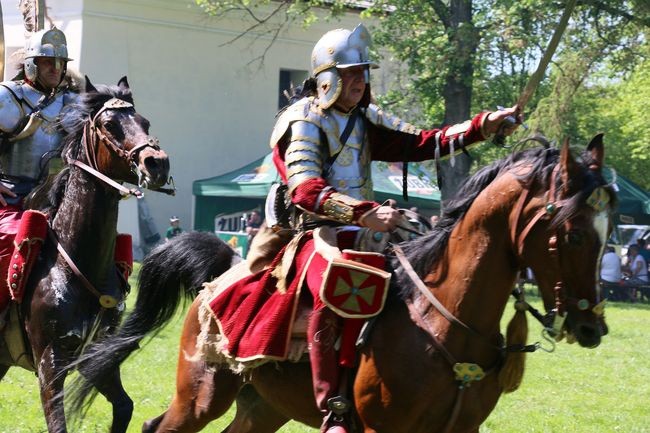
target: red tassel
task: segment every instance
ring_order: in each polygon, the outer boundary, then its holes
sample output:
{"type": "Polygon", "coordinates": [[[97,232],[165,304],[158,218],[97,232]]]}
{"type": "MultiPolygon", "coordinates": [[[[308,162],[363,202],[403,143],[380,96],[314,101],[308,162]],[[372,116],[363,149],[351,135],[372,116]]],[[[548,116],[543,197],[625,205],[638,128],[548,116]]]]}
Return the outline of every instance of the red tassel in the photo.
{"type": "Polygon", "coordinates": [[[121,233],[116,236],[114,259],[116,265],[127,281],[132,272],[133,266],[132,235],[125,233],[121,233]]]}

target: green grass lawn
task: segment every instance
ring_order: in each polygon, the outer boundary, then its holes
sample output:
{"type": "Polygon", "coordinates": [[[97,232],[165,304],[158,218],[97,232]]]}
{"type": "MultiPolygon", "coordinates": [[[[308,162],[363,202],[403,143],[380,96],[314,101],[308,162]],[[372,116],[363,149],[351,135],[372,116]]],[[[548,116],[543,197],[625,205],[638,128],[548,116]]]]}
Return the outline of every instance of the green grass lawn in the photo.
{"type": "MultiPolygon", "coordinates": [[[[540,351],[528,356],[527,370],[522,387],[514,393],[503,396],[492,414],[481,428],[481,433],[605,433],[620,432],[629,433],[650,432],[650,345],[647,340],[650,327],[650,305],[634,305],[613,303],[608,306],[607,315],[610,333],[598,348],[590,350],[581,348],[577,345],[559,344],[553,354],[540,351]]],[[[124,385],[135,403],[135,409],[129,432],[139,432],[143,421],[158,415],[165,410],[173,393],[179,333],[182,325],[182,313],[148,344],[128,360],[122,368],[124,385]]],[[[15,368],[10,370],[0,385],[0,433],[26,433],[47,432],[41,408],[36,378],[33,373],[15,368]]],[[[69,430],[76,432],[107,432],[111,416],[110,406],[100,396],[80,427],[69,430]]],[[[233,414],[232,408],[227,415],[209,425],[204,431],[219,432],[226,426],[233,414]]],[[[314,433],[318,431],[295,423],[290,423],[282,429],[283,433],[314,433]]],[[[537,323],[529,320],[531,332],[530,341],[538,341],[540,328],[537,323]]],[[[533,297],[531,302],[539,307],[538,300],[533,297]]],[[[133,302],[136,296],[132,294],[129,301],[133,302]]],[[[507,308],[508,316],[514,310],[507,308]]]]}

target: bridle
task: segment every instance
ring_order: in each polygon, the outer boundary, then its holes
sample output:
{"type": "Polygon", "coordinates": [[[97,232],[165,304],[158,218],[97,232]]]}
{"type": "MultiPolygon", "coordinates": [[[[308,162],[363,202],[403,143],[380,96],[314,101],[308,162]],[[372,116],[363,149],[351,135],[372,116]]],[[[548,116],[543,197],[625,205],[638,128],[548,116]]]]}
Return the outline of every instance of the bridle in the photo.
{"type": "MultiPolygon", "coordinates": [[[[100,142],[105,145],[122,159],[128,162],[132,172],[138,176],[138,187],[146,187],[147,183],[139,169],[137,161],[139,152],[146,148],[151,148],[155,150],[160,150],[158,139],[149,135],[146,141],[127,151],[122,148],[118,143],[104,134],[97,125],[97,120],[102,113],[108,110],[131,109],[133,104],[117,98],[112,98],[105,102],[98,112],[91,119],[90,115],[85,123],[81,140],[88,160],[88,165],[72,157],[68,153],[67,158],[69,163],[81,169],[116,189],[125,197],[133,195],[138,198],[143,197],[143,193],[137,188],[127,188],[99,171],[96,150],[100,142]]],[[[118,307],[118,300],[113,296],[101,293],[82,273],[60,243],[54,231],[49,229],[50,238],[56,246],[58,251],[76,276],[87,290],[98,299],[101,306],[107,309],[118,307]]],[[[172,178],[167,182],[173,186],[169,188],[159,188],[154,190],[174,195],[175,191],[172,178]]]]}
{"type": "MultiPolygon", "coordinates": [[[[526,204],[530,197],[530,186],[524,186],[509,218],[511,240],[520,269],[524,268],[523,251],[526,238],[540,221],[546,221],[550,224],[558,209],[567,204],[568,199],[559,199],[556,187],[556,180],[560,170],[559,162],[552,171],[550,187],[545,195],[546,203],[530,220],[521,231],[517,231],[526,204]]],[[[433,344],[452,367],[458,384],[458,391],[450,417],[442,431],[446,433],[451,432],[460,413],[460,409],[465,392],[472,382],[481,380],[489,374],[495,371],[495,366],[486,371],[476,364],[457,361],[438,339],[435,332],[416,309],[412,300],[406,302],[411,317],[415,323],[429,334],[433,344]]],[[[562,338],[567,305],[575,305],[581,311],[590,310],[598,316],[604,316],[604,301],[595,304],[586,299],[577,299],[567,294],[563,281],[559,279],[554,286],[555,308],[543,317],[520,297],[515,305],[518,310],[531,312],[534,317],[541,321],[547,334],[557,340],[562,338]]],[[[393,245],[393,250],[403,269],[428,302],[447,320],[484,343],[504,352],[533,352],[542,347],[539,343],[528,345],[520,345],[496,347],[485,337],[458,319],[437,299],[433,293],[419,277],[398,245],[393,245]]],[[[597,187],[586,202],[597,211],[603,211],[608,205],[608,196],[602,187],[597,187]]],[[[558,246],[559,225],[550,237],[548,243],[548,250],[552,260],[552,265],[560,269],[560,253],[558,246]]],[[[567,220],[562,227],[568,231],[570,224],[567,220]]]]}
{"type": "MultiPolygon", "coordinates": [[[[529,201],[530,187],[524,186],[513,211],[510,216],[510,237],[520,269],[524,269],[523,256],[524,245],[527,237],[535,226],[541,221],[547,221],[551,226],[552,220],[558,210],[569,201],[565,199],[559,199],[556,187],[556,182],[560,167],[558,163],[551,172],[550,186],[545,196],[546,204],[538,210],[522,230],[518,232],[518,229],[525,205],[529,201]]],[[[559,340],[562,336],[562,330],[568,306],[574,306],[581,311],[590,310],[598,316],[603,316],[604,312],[605,301],[592,302],[585,298],[577,298],[568,294],[567,290],[563,281],[559,279],[554,285],[555,307],[542,319],[545,330],[550,336],[559,340]]],[[[548,251],[551,258],[549,265],[560,270],[560,251],[558,243],[560,226],[558,224],[548,241],[548,251]]],[[[597,187],[587,201],[589,205],[598,211],[604,210],[608,202],[604,197],[602,187],[597,187]],[[594,199],[597,195],[598,199],[594,199]]],[[[562,223],[562,228],[568,233],[571,227],[570,221],[562,223]]]]}
{"type": "MultiPolygon", "coordinates": [[[[522,230],[518,231],[526,203],[530,200],[531,186],[524,186],[509,217],[510,237],[519,269],[524,269],[523,251],[526,239],[536,225],[542,221],[547,221],[550,225],[558,210],[570,201],[559,198],[556,186],[556,180],[560,170],[559,162],[551,172],[550,186],[545,195],[546,204],[534,214],[522,230]]],[[[605,301],[597,302],[592,302],[584,298],[579,299],[569,294],[562,279],[558,279],[554,285],[555,307],[543,317],[522,300],[520,308],[526,307],[542,324],[549,335],[559,340],[562,336],[562,329],[566,318],[567,306],[574,306],[581,311],[591,310],[594,314],[600,317],[604,315],[605,301]]],[[[393,250],[405,272],[428,301],[450,322],[458,326],[473,335],[485,338],[450,313],[421,280],[408,261],[404,253],[399,246],[394,245],[393,250]]],[[[560,270],[560,250],[558,244],[560,226],[558,225],[548,241],[548,251],[551,258],[549,265],[560,270]]],[[[587,200],[587,204],[597,211],[605,210],[609,203],[609,198],[603,187],[597,187],[587,200]]],[[[569,220],[561,226],[568,232],[571,226],[569,220]]],[[[523,347],[521,351],[532,351],[533,347],[523,347]]],[[[507,351],[518,350],[515,348],[506,348],[507,351]]]]}
{"type": "MultiPolygon", "coordinates": [[[[149,135],[145,141],[126,151],[116,141],[104,134],[97,125],[97,121],[100,115],[108,110],[133,109],[133,104],[118,98],[112,98],[106,101],[93,117],[89,115],[84,127],[82,138],[82,144],[88,159],[88,165],[68,155],[68,160],[71,164],[80,168],[116,189],[124,196],[132,195],[138,198],[143,197],[143,193],[137,188],[127,188],[99,171],[97,160],[97,149],[99,143],[103,143],[119,157],[128,162],[132,172],[138,177],[138,187],[147,187],[147,182],[143,174],[140,170],[137,162],[139,153],[146,148],[151,148],[155,150],[160,150],[159,141],[156,137],[149,135]]],[[[167,183],[172,188],[158,188],[153,190],[171,195],[175,195],[175,189],[171,175],[167,183]]]]}

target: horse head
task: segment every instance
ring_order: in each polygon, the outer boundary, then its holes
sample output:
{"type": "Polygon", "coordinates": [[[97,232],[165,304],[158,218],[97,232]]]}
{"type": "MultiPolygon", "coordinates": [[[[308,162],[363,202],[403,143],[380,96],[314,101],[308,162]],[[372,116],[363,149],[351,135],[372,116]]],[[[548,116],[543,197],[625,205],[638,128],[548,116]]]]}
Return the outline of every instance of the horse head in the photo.
{"type": "Polygon", "coordinates": [[[126,182],[151,189],[157,189],[169,182],[169,160],[167,154],[160,149],[157,139],[149,134],[150,122],[135,110],[132,95],[127,79],[123,77],[116,86],[95,86],[86,77],[86,92],[80,97],[80,101],[64,117],[62,121],[64,127],[72,123],[72,129],[81,129],[81,147],[70,149],[64,153],[69,162],[84,159],[84,162],[98,172],[117,182],[126,182]]]}
{"type": "MultiPolygon", "coordinates": [[[[572,156],[567,141],[562,148],[557,163],[549,167],[546,185],[540,187],[534,197],[525,205],[526,198],[520,198],[521,205],[516,206],[512,217],[515,222],[511,227],[520,228],[519,233],[512,236],[521,263],[532,269],[548,313],[545,319],[548,332],[559,341],[566,333],[569,341],[576,339],[583,347],[596,347],[607,330],[604,319],[604,304],[601,298],[598,281],[599,262],[611,228],[609,215],[616,198],[613,190],[606,183],[601,174],[604,153],[602,135],[598,135],[591,142],[582,158],[578,160],[572,156]],[[516,222],[518,218],[522,218],[521,224],[516,222]]],[[[525,188],[522,197],[529,191],[525,188]]]]}

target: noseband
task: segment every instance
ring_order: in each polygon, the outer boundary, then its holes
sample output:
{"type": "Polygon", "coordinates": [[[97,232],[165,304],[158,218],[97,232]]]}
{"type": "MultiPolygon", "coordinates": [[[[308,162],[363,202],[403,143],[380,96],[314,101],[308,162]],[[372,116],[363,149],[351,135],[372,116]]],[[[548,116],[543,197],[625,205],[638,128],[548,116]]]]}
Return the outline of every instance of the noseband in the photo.
{"type": "MultiPolygon", "coordinates": [[[[567,204],[568,200],[557,198],[556,181],[561,165],[557,164],[552,171],[549,191],[545,194],[546,202],[544,207],[538,210],[521,232],[517,232],[522,214],[530,193],[530,187],[524,186],[513,211],[510,216],[510,237],[520,269],[525,268],[522,257],[525,240],[535,226],[542,220],[546,220],[550,224],[558,209],[567,204]]],[[[604,312],[604,301],[594,303],[584,298],[579,299],[568,295],[563,281],[560,276],[554,286],[555,308],[545,317],[545,325],[552,337],[562,336],[561,332],[566,315],[567,306],[576,306],[578,310],[583,311],[590,310],[598,316],[602,316],[604,312]]],[[[548,240],[548,250],[552,265],[560,271],[560,260],[558,246],[558,237],[559,228],[556,228],[548,240]]],[[[593,204],[590,196],[588,203],[597,210],[603,210],[607,204],[601,201],[593,204]]],[[[597,195],[602,198],[602,192],[599,186],[592,195],[597,195]]],[[[567,220],[562,227],[568,232],[570,228],[570,224],[567,220]]]]}
{"type": "MultiPolygon", "coordinates": [[[[108,110],[130,109],[133,108],[133,104],[117,98],[111,98],[102,105],[101,109],[91,118],[89,115],[83,131],[82,144],[87,156],[89,165],[73,158],[69,158],[71,163],[98,178],[119,191],[126,196],[131,195],[141,198],[144,194],[136,188],[127,188],[100,172],[97,161],[97,147],[100,142],[104,144],[122,159],[128,162],[131,168],[132,173],[138,175],[140,187],[143,183],[140,178],[137,160],[140,151],[146,148],[151,148],[157,151],[160,150],[158,139],[150,135],[144,143],[139,144],[128,151],[124,150],[117,142],[110,138],[97,127],[97,120],[101,114],[108,110]]],[[[156,190],[173,195],[174,187],[170,190],[161,188],[156,190]]]]}

